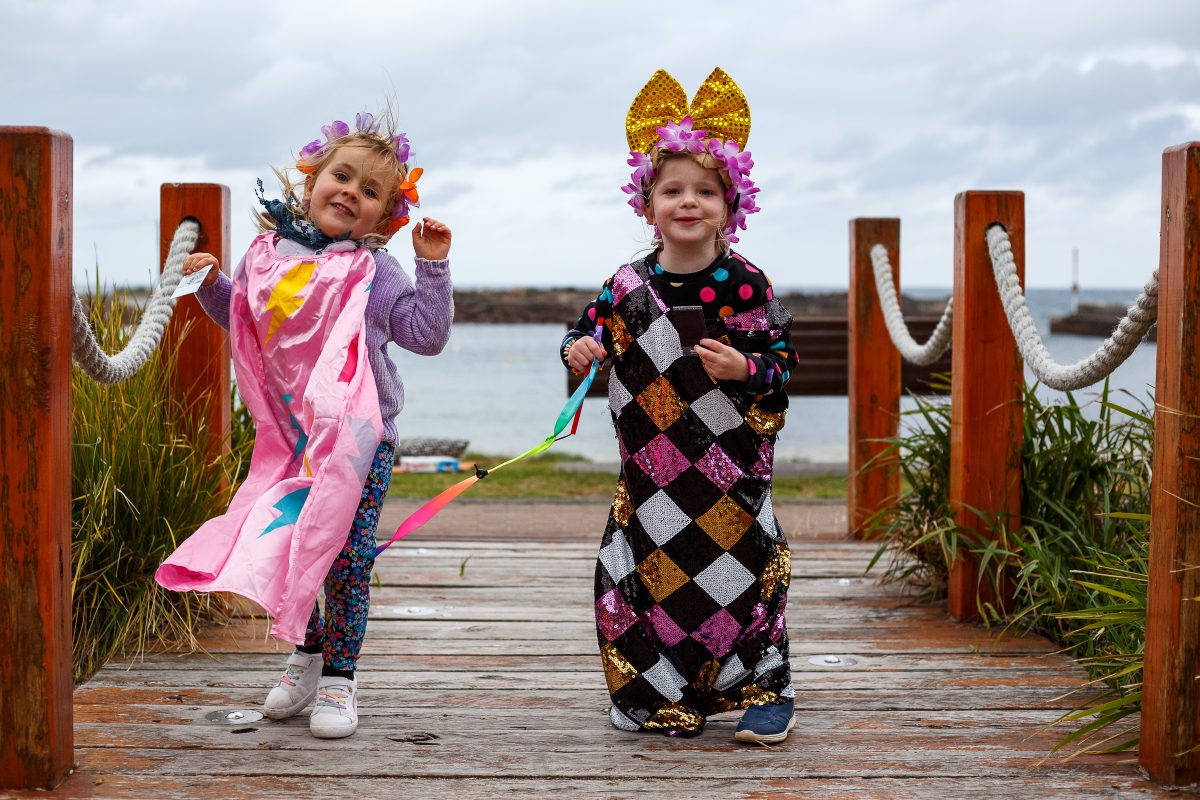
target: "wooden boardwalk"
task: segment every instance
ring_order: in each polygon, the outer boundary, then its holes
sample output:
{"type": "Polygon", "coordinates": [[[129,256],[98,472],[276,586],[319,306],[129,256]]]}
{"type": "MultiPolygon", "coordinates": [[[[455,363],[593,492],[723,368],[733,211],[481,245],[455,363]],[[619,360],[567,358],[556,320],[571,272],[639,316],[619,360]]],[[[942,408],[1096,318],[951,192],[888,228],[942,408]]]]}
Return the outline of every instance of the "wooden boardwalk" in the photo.
{"type": "MultiPolygon", "coordinates": [[[[735,714],[713,718],[702,736],[688,741],[611,729],[591,612],[593,564],[607,504],[461,502],[380,560],[366,647],[360,665],[360,730],[350,740],[320,741],[307,734],[307,717],[221,726],[204,721],[213,710],[257,709],[289,649],[266,638],[262,620],[248,620],[208,636],[211,655],[156,655],[132,664],[111,664],[75,693],[77,772],[55,793],[15,793],[15,797],[260,798],[286,797],[435,798],[508,797],[822,797],[936,798],[1167,797],[1141,776],[1131,755],[1042,761],[1059,733],[1041,729],[1071,703],[1058,697],[1081,683],[1085,675],[1041,638],[992,639],[981,629],[951,623],[942,607],[913,604],[862,574],[875,546],[846,540],[843,506],[776,504],[792,545],[794,570],[788,613],[799,724],[788,742],[772,748],[734,744],[735,714]],[[851,656],[857,664],[842,668],[813,666],[808,657],[824,654],[851,656]]],[[[382,530],[412,506],[390,504],[382,530]]]]}

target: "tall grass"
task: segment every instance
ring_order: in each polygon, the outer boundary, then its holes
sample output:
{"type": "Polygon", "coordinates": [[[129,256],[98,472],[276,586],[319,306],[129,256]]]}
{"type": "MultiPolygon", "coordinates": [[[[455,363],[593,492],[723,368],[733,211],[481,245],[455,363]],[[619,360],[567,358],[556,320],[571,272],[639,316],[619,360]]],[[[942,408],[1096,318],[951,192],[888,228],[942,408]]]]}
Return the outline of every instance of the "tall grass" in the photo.
{"type": "Polygon", "coordinates": [[[1060,742],[1056,749],[1070,747],[1076,752],[1118,750],[1135,746],[1137,730],[1121,722],[1140,708],[1148,560],[1148,516],[1150,497],[1150,452],[1153,438],[1152,397],[1140,398],[1126,392],[1117,404],[1106,383],[1095,402],[1099,412],[1091,419],[1070,393],[1054,404],[1042,403],[1031,386],[1023,397],[1023,423],[1021,523],[1015,532],[996,528],[991,543],[974,543],[956,527],[948,506],[949,407],[943,402],[917,397],[914,413],[925,422],[921,429],[906,433],[892,443],[892,453],[899,450],[910,489],[874,520],[873,534],[887,537],[875,558],[888,557],[884,580],[905,581],[930,598],[944,595],[948,566],[960,552],[968,552],[981,563],[981,581],[1012,590],[1014,600],[1008,610],[981,603],[980,612],[989,624],[1042,634],[1058,643],[1084,666],[1103,691],[1063,717],[1062,722],[1083,722],[1060,742]]]}
{"type": "MultiPolygon", "coordinates": [[[[245,435],[235,439],[231,458],[209,458],[200,447],[205,438],[204,421],[169,395],[176,368],[175,354],[160,349],[138,373],[122,383],[102,387],[76,369],[72,381],[73,470],[72,513],[73,666],[76,683],[84,682],[111,658],[161,647],[197,647],[195,634],[201,622],[224,620],[228,608],[219,596],[165,591],[152,578],[161,561],[206,519],[225,510],[249,453],[245,435]]],[[[98,340],[108,353],[123,347],[130,332],[121,322],[136,304],[123,293],[114,291],[104,302],[94,303],[89,317],[98,340]]]]}

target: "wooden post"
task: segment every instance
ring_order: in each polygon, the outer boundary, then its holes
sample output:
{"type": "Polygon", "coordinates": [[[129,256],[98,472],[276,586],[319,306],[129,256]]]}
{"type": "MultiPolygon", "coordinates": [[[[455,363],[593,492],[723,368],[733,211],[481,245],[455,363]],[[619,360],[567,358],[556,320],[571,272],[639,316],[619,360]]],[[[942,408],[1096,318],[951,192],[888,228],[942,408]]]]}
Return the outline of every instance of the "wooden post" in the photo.
{"type": "MultiPolygon", "coordinates": [[[[1021,476],[1023,366],[996,287],[984,233],[992,222],[1002,223],[1009,233],[1019,279],[1024,286],[1024,195],[1019,192],[963,192],[956,197],[952,353],[950,502],[957,524],[981,542],[995,537],[986,519],[981,519],[976,510],[998,515],[1010,525],[1019,525],[1021,476]]],[[[972,558],[960,557],[952,564],[948,590],[948,604],[951,615],[962,622],[978,619],[977,597],[987,602],[1004,602],[979,585],[978,566],[972,558]]]]}
{"type": "Polygon", "coordinates": [[[1200,602],[1200,466],[1200,142],[1193,142],[1164,151],[1160,248],[1156,390],[1150,532],[1150,557],[1139,761],[1153,779],[1169,785],[1190,784],[1200,780],[1200,726],[1200,602]]]}
{"type": "Polygon", "coordinates": [[[900,223],[898,219],[875,219],[855,218],[850,225],[849,334],[848,352],[849,446],[848,522],[850,535],[861,539],[865,534],[866,521],[900,493],[898,459],[893,456],[881,462],[877,460],[888,445],[879,440],[896,437],[898,431],[901,384],[901,358],[887,331],[877,293],[870,251],[875,244],[883,244],[889,253],[893,279],[899,292],[900,253],[899,246],[900,223]]]}
{"type": "MultiPolygon", "coordinates": [[[[163,342],[165,352],[178,351],[178,366],[175,390],[178,397],[203,417],[207,433],[206,452],[215,458],[228,453],[230,428],[230,351],[228,334],[208,319],[195,296],[181,297],[163,342]],[[184,326],[188,326],[187,336],[180,340],[184,326]]],[[[228,187],[217,184],[162,184],[160,194],[160,264],[164,264],[177,227],[186,218],[195,218],[200,224],[201,234],[195,252],[209,252],[218,258],[223,271],[230,274],[233,266],[230,262],[230,193],[228,187]]]]}
{"type": "Polygon", "coordinates": [[[0,788],[54,788],[68,775],[73,766],[71,580],[71,447],[72,139],[64,133],[36,127],[0,127],[0,443],[0,627],[6,643],[0,649],[0,788]]]}

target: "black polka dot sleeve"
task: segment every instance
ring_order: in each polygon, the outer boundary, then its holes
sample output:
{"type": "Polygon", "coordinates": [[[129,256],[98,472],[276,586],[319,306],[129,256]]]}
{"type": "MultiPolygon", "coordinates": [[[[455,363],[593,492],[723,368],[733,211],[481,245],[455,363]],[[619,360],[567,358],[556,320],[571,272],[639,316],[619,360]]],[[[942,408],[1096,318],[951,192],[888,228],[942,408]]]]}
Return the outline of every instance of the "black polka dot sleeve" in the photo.
{"type": "MultiPolygon", "coordinates": [[[[568,366],[567,356],[572,345],[583,336],[593,337],[598,324],[611,318],[612,310],[612,279],[608,278],[597,298],[588,304],[570,331],[566,334],[560,346],[559,355],[564,366],[568,366]]],[[[605,324],[602,334],[601,343],[606,352],[611,352],[611,341],[609,329],[605,324]]]]}

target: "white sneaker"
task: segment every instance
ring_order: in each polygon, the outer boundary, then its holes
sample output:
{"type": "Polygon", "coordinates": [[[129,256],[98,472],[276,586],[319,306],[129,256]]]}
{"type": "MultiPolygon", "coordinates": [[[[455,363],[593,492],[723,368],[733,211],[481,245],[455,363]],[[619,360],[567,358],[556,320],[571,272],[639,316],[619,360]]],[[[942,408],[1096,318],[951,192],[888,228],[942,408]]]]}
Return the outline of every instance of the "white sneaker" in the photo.
{"type": "Polygon", "coordinates": [[[279,720],[291,717],[306,707],[313,699],[317,692],[317,686],[321,672],[323,658],[321,653],[311,654],[294,652],[287,658],[286,667],[277,684],[269,693],[265,701],[263,713],[266,717],[279,720]]]}
{"type": "Polygon", "coordinates": [[[317,702],[310,716],[310,732],[317,738],[330,739],[351,736],[357,729],[358,719],[356,704],[356,678],[349,679],[335,676],[329,677],[321,676],[317,691],[317,702]]]}

